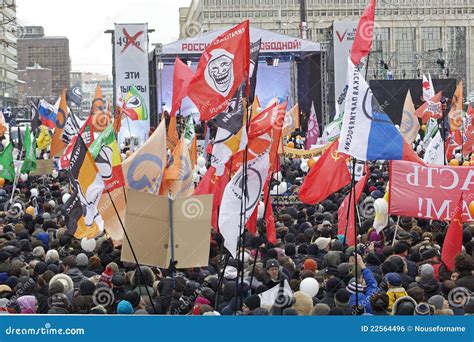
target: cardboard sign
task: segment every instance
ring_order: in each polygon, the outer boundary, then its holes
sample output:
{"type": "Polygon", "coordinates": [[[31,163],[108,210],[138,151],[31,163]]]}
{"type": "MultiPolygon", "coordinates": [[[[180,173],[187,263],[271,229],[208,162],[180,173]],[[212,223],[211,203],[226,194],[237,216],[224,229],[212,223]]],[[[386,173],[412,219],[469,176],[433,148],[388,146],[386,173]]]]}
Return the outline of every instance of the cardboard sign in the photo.
{"type": "Polygon", "coordinates": [[[45,159],[41,159],[37,160],[37,165],[36,170],[31,172],[31,175],[36,176],[48,175],[52,174],[53,168],[53,163],[51,159],[43,160],[45,159]]]}
{"type": "Polygon", "coordinates": [[[212,204],[212,195],[206,195],[183,197],[170,201],[167,196],[160,196],[128,189],[127,194],[127,204],[125,220],[125,226],[130,242],[124,235],[121,260],[135,263],[130,245],[132,246],[140,264],[157,266],[163,268],[168,268],[171,258],[171,239],[173,243],[174,260],[178,261],[177,268],[208,266],[211,224],[212,204]],[[170,225],[172,221],[172,235],[170,233],[170,225]],[[171,206],[172,217],[170,217],[170,204],[171,206]]]}

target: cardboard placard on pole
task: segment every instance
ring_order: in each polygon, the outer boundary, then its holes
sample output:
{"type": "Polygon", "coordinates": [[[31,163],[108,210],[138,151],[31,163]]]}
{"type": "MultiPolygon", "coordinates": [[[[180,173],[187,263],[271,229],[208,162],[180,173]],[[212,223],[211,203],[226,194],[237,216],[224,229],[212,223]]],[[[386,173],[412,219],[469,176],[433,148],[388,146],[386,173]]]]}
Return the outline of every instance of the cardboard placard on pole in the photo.
{"type": "MultiPolygon", "coordinates": [[[[127,194],[127,206],[125,220],[125,226],[130,242],[125,239],[123,240],[121,260],[135,263],[131,250],[132,246],[140,264],[157,266],[163,268],[168,268],[171,257],[169,200],[167,196],[160,196],[128,189],[127,194]]],[[[173,225],[174,259],[177,263],[177,268],[208,266],[211,224],[212,204],[212,195],[201,195],[178,198],[174,200],[172,205],[173,215],[173,225]]]]}
{"type": "Polygon", "coordinates": [[[36,163],[37,165],[36,170],[31,173],[31,175],[35,176],[50,175],[52,174],[53,168],[53,163],[51,159],[45,159],[47,160],[42,159],[38,159],[36,163]]]}

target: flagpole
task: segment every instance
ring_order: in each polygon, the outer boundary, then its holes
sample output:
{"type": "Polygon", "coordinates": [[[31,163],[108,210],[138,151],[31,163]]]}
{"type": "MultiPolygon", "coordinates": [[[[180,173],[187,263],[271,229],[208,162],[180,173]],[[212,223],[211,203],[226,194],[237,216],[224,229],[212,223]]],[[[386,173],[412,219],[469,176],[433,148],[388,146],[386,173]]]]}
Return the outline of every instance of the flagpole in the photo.
{"type": "Polygon", "coordinates": [[[346,217],[346,225],[344,235],[344,243],[347,243],[347,236],[349,220],[350,211],[350,207],[352,199],[352,191],[355,186],[355,158],[352,158],[353,165],[350,189],[349,195],[348,209],[346,217]]]}
{"type": "Polygon", "coordinates": [[[396,241],[396,236],[398,229],[399,222],[400,220],[400,216],[398,216],[395,228],[394,236],[392,242],[392,246],[394,246],[396,241]]]}
{"type": "MultiPolygon", "coordinates": [[[[18,168],[15,168],[15,174],[14,183],[12,189],[12,194],[10,200],[10,204],[13,200],[14,196],[15,193],[18,180],[19,177],[21,172],[21,165],[22,163],[18,163],[18,168]]],[[[23,151],[23,144],[22,146],[19,157],[20,157],[20,159],[19,161],[21,162],[21,158],[23,151]]],[[[19,138],[20,140],[20,135],[19,138]]]]}
{"type": "Polygon", "coordinates": [[[124,232],[124,234],[130,247],[132,254],[139,272],[141,278],[145,286],[145,289],[149,299],[152,307],[155,314],[158,314],[153,301],[150,293],[148,287],[145,282],[145,278],[139,264],[138,259],[135,252],[130,240],[127,232],[122,221],[115,204],[110,193],[108,189],[106,189],[109,198],[112,204],[119,221],[120,224],[124,232]]]}
{"type": "Polygon", "coordinates": [[[352,174],[353,184],[352,188],[353,194],[353,211],[354,233],[354,250],[356,262],[355,268],[356,290],[356,306],[360,305],[359,304],[358,295],[359,294],[358,287],[358,274],[357,270],[358,266],[357,261],[358,257],[357,242],[357,235],[358,233],[356,217],[356,211],[357,203],[356,198],[355,175],[356,162],[357,162],[356,158],[353,158],[353,165],[352,174]]]}
{"type": "Polygon", "coordinates": [[[173,200],[171,196],[171,192],[169,192],[168,197],[169,212],[170,226],[170,254],[171,252],[170,266],[172,270],[171,273],[173,284],[173,288],[175,285],[175,275],[174,268],[175,264],[174,253],[174,245],[173,224],[173,210],[172,208],[173,200]]]}

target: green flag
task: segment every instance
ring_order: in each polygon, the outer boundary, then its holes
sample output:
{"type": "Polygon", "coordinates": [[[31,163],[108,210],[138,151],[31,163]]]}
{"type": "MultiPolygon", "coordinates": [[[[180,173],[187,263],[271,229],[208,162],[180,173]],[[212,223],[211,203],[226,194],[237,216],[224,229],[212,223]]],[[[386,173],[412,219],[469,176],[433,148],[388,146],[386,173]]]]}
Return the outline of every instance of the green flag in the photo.
{"type": "Polygon", "coordinates": [[[27,173],[36,170],[36,139],[32,139],[29,126],[26,127],[24,142],[24,145],[26,149],[26,152],[24,160],[22,164],[21,171],[21,173],[27,173]]]}
{"type": "Polygon", "coordinates": [[[1,177],[7,180],[14,181],[15,177],[15,172],[12,151],[13,153],[13,146],[11,142],[6,146],[6,148],[0,154],[0,177],[1,177]]]}

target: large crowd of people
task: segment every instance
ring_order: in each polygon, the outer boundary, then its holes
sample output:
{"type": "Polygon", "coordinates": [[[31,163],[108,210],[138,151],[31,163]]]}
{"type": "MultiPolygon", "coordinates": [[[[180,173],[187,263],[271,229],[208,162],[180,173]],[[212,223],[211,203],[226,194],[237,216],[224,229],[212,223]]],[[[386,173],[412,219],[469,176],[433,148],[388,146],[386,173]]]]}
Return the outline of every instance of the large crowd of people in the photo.
{"type": "MultiPolygon", "coordinates": [[[[51,176],[31,177],[19,181],[11,204],[12,184],[7,181],[0,190],[0,206],[5,209],[0,215],[0,312],[6,314],[118,314],[207,315],[474,315],[474,260],[472,256],[474,225],[464,223],[463,252],[456,257],[455,269],[449,272],[439,258],[448,223],[407,217],[391,217],[388,226],[379,234],[372,228],[373,216],[366,208],[386,191],[388,178],[387,163],[370,163],[371,175],[360,201],[357,248],[344,244],[344,236],[337,235],[338,208],[349,191],[348,186],[317,205],[274,205],[278,244],[267,243],[264,220],[259,217],[257,237],[246,231],[236,259],[227,257],[221,234],[212,231],[208,267],[181,269],[179,263],[167,270],[121,262],[121,246],[114,244],[106,234],[96,238],[93,246],[84,246],[67,231],[62,197],[68,190],[67,174],[61,171],[56,178],[51,176]],[[269,304],[267,294],[278,287],[274,302],[269,304]]],[[[287,194],[296,194],[304,176],[298,158],[282,162],[282,177],[288,186],[287,194]]],[[[278,184],[278,180],[273,180],[271,187],[278,184]]]]}

